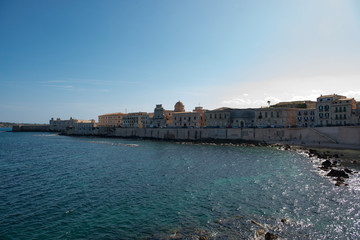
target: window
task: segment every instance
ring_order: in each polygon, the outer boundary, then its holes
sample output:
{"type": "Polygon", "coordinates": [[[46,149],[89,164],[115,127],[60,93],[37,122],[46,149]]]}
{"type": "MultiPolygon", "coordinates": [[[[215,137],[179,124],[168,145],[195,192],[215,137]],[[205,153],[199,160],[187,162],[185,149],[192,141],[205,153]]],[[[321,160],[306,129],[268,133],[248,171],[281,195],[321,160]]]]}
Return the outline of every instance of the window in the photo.
{"type": "Polygon", "coordinates": [[[343,110],[344,111],[346,111],[346,107],[344,105],[343,110]]]}
{"type": "Polygon", "coordinates": [[[325,118],[329,118],[329,113],[325,113],[325,118]]]}
{"type": "Polygon", "coordinates": [[[313,111],[311,111],[311,115],[315,115],[315,112],[313,111]]]}
{"type": "Polygon", "coordinates": [[[335,119],[338,119],[338,116],[337,113],[335,119]]]}
{"type": "Polygon", "coordinates": [[[329,105],[325,105],[325,111],[328,111],[329,109],[329,105]]]}
{"type": "Polygon", "coordinates": [[[280,113],[278,111],[277,113],[277,118],[281,117],[280,116],[280,113]]]}
{"type": "Polygon", "coordinates": [[[336,107],[335,110],[335,112],[338,112],[338,107],[336,107]]]}
{"type": "Polygon", "coordinates": [[[323,117],[323,113],[320,113],[319,116],[321,119],[323,117]]]}
{"type": "Polygon", "coordinates": [[[319,110],[322,111],[323,110],[323,106],[319,106],[319,110]]]}
{"type": "Polygon", "coordinates": [[[298,120],[301,121],[302,117],[298,117],[298,120]]]}
{"type": "Polygon", "coordinates": [[[273,112],[271,112],[271,116],[273,119],[274,114],[273,116],[273,112]]]}
{"type": "Polygon", "coordinates": [[[210,119],[212,119],[212,114],[210,114],[210,119]]]}
{"type": "Polygon", "coordinates": [[[298,115],[299,116],[301,116],[301,112],[299,110],[298,115]]]}
{"type": "Polygon", "coordinates": [[[268,115],[266,111],[265,113],[265,118],[267,118],[267,114],[268,115]]]}
{"type": "Polygon", "coordinates": [[[344,114],[344,119],[346,119],[346,114],[344,114]]]}

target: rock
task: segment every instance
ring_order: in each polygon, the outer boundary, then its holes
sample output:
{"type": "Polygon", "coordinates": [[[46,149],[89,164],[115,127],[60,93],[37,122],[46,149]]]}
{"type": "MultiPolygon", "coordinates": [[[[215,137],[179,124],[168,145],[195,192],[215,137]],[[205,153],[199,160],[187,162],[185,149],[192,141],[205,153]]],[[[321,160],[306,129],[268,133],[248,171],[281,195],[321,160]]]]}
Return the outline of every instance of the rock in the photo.
{"type": "Polygon", "coordinates": [[[282,219],[281,220],[282,223],[286,223],[287,221],[288,220],[284,218],[282,219]]]}
{"type": "Polygon", "coordinates": [[[353,172],[353,171],[346,168],[343,170],[347,173],[352,174],[353,172]]]}
{"type": "Polygon", "coordinates": [[[331,169],[331,171],[325,176],[336,177],[340,177],[349,178],[349,175],[344,172],[346,171],[340,170],[331,169]]]}
{"type": "Polygon", "coordinates": [[[348,186],[348,184],[347,184],[342,181],[337,181],[335,184],[335,186],[348,186]]]}
{"type": "Polygon", "coordinates": [[[354,160],[353,159],[352,163],[355,164],[358,162],[354,160]]]}
{"type": "Polygon", "coordinates": [[[313,149],[309,149],[309,153],[312,154],[316,154],[317,152],[317,151],[313,149]]]}
{"type": "Polygon", "coordinates": [[[344,177],[339,177],[335,180],[339,182],[344,182],[345,181],[344,177]]]}
{"type": "Polygon", "coordinates": [[[338,154],[334,154],[333,157],[335,158],[339,158],[339,155],[338,154]]]}
{"type": "Polygon", "coordinates": [[[332,164],[329,160],[325,160],[327,161],[322,162],[322,166],[325,168],[329,168],[332,164]]]}
{"type": "Polygon", "coordinates": [[[267,232],[265,235],[265,240],[277,239],[279,237],[277,235],[273,233],[267,232]]]}

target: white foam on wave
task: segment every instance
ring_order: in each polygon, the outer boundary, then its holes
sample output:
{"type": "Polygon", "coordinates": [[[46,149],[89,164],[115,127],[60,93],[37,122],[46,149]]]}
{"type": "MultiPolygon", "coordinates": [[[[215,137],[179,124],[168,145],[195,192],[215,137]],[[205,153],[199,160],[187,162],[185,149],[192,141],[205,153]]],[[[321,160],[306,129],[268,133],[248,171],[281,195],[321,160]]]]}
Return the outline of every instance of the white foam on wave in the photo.
{"type": "Polygon", "coordinates": [[[41,137],[52,137],[59,136],[59,134],[36,134],[32,136],[41,137]]]}
{"type": "Polygon", "coordinates": [[[139,145],[137,144],[130,144],[118,143],[103,141],[90,141],[90,143],[102,144],[114,146],[119,146],[134,147],[139,147],[139,145]]]}

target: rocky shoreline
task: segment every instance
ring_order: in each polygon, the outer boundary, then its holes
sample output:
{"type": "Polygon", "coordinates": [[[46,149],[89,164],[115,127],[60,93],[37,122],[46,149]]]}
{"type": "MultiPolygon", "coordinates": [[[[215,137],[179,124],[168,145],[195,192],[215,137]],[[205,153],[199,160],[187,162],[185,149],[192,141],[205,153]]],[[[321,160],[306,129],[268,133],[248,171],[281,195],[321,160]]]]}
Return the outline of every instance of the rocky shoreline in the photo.
{"type": "Polygon", "coordinates": [[[314,162],[318,163],[318,167],[319,171],[323,171],[324,175],[331,178],[331,180],[335,181],[335,186],[349,186],[345,179],[349,179],[352,175],[358,174],[358,170],[360,167],[360,151],[350,150],[328,149],[319,149],[307,148],[296,146],[278,144],[274,144],[270,147],[275,147],[280,150],[295,151],[299,153],[304,154],[310,158],[314,162]]]}

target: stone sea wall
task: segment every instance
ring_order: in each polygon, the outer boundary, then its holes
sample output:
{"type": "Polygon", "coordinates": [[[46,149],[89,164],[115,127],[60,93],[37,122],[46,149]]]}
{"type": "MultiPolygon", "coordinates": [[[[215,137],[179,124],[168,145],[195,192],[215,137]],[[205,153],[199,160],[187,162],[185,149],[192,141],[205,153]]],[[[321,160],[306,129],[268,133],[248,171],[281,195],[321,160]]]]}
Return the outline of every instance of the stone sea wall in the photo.
{"type": "Polygon", "coordinates": [[[351,149],[360,149],[360,126],[343,126],[341,127],[298,128],[211,128],[203,128],[199,129],[193,128],[106,128],[108,127],[73,129],[69,130],[64,134],[69,135],[86,135],[114,137],[135,138],[184,141],[203,141],[226,142],[259,142],[269,144],[278,143],[303,146],[314,147],[344,148],[351,149]]]}
{"type": "Polygon", "coordinates": [[[49,131],[49,125],[45,124],[44,125],[40,125],[36,124],[37,125],[15,125],[12,127],[12,131],[15,132],[45,132],[49,131]]]}

